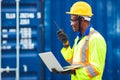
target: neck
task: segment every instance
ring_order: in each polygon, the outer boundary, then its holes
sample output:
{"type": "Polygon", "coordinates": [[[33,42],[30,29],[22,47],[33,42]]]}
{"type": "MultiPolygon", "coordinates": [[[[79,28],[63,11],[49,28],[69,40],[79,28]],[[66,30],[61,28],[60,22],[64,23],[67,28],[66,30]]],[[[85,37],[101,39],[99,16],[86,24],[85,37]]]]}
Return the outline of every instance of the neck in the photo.
{"type": "Polygon", "coordinates": [[[90,22],[86,21],[86,23],[84,23],[83,27],[83,31],[82,29],[81,33],[83,35],[90,24],[90,22]]]}

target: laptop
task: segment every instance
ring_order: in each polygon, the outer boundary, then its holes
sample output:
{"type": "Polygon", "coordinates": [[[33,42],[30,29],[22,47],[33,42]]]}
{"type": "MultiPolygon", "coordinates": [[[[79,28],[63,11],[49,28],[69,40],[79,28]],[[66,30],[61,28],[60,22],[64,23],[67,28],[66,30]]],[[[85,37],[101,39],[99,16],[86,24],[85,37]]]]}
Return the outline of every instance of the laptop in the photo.
{"type": "Polygon", "coordinates": [[[74,69],[83,67],[83,65],[76,64],[68,66],[62,67],[56,58],[51,51],[49,52],[39,53],[39,55],[42,60],[45,64],[51,73],[53,68],[57,70],[58,71],[68,71],[74,69]]]}

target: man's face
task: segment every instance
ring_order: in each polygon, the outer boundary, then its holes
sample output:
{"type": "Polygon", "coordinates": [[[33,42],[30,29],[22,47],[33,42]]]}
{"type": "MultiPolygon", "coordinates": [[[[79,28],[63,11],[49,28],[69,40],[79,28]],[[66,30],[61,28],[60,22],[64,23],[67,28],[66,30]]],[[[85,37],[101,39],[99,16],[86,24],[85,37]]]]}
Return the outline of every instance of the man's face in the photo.
{"type": "Polygon", "coordinates": [[[78,32],[79,30],[79,25],[78,16],[74,15],[71,15],[71,21],[70,19],[71,25],[72,27],[74,32],[78,32]]]}

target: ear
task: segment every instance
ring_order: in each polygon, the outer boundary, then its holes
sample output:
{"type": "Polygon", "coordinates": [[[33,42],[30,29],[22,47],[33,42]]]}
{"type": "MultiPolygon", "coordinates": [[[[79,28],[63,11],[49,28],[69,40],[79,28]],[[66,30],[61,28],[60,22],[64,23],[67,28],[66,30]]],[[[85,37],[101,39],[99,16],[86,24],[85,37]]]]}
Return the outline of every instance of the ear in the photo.
{"type": "Polygon", "coordinates": [[[82,17],[81,20],[83,22],[86,20],[82,17]]]}
{"type": "Polygon", "coordinates": [[[83,17],[81,19],[81,23],[82,25],[85,21],[83,17]]]}

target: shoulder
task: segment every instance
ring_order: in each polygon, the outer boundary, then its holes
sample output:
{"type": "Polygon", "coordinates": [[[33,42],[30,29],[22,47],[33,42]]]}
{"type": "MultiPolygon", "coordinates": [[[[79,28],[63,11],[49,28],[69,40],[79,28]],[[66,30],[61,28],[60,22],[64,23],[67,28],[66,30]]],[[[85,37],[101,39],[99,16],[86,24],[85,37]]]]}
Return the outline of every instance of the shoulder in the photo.
{"type": "Polygon", "coordinates": [[[105,41],[104,37],[96,30],[94,28],[90,29],[93,31],[90,32],[94,31],[94,32],[91,36],[89,40],[92,41],[105,41]]]}

